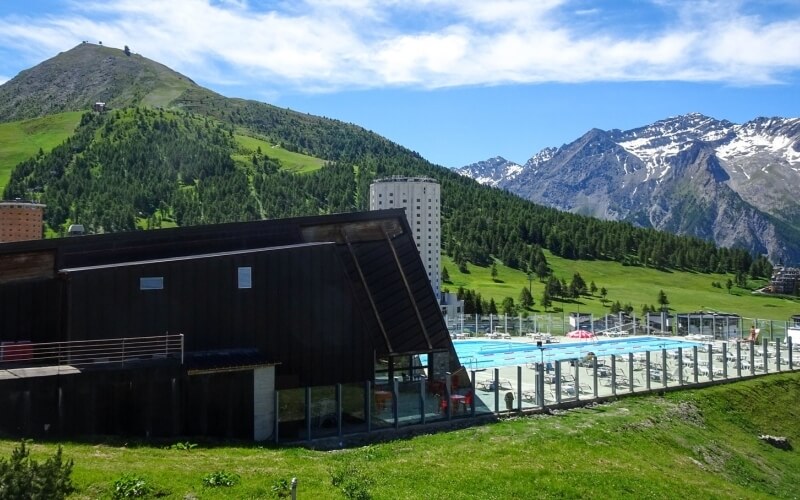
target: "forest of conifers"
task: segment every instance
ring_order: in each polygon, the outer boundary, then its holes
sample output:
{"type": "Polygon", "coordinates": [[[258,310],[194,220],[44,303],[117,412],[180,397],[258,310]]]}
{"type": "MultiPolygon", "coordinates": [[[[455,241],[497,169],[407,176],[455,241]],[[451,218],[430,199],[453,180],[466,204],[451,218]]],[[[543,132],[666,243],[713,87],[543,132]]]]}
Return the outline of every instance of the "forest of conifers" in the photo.
{"type": "Polygon", "coordinates": [[[635,265],[706,272],[746,273],[754,277],[770,275],[772,267],[764,257],[755,257],[743,250],[716,248],[711,242],[635,227],[626,223],[604,221],[537,206],[511,194],[477,184],[446,169],[432,165],[417,154],[358,127],[245,101],[200,94],[183,102],[184,111],[137,107],[84,115],[74,135],[49,153],[41,153],[17,166],[3,195],[7,199],[33,199],[47,204],[46,223],[54,232],[62,234],[70,223],[81,223],[91,232],[125,231],[162,226],[167,222],[190,225],[366,210],[370,182],[376,178],[395,175],[432,177],[442,183],[443,249],[460,266],[489,264],[494,257],[513,268],[535,271],[547,265],[542,248],[569,259],[604,259],[635,265]],[[329,160],[324,167],[311,173],[293,174],[281,169],[280,161],[261,151],[243,151],[235,138],[236,134],[254,134],[289,149],[329,160]]]}

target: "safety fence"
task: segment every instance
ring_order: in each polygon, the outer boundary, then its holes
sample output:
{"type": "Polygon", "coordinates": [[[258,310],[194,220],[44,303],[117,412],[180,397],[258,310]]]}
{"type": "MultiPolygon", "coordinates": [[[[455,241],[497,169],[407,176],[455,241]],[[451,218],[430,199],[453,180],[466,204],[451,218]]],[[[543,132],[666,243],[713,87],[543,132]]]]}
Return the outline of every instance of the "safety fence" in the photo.
{"type": "Polygon", "coordinates": [[[707,384],[729,382],[768,374],[797,370],[800,343],[765,337],[760,342],[711,340],[691,343],[681,347],[597,354],[592,352],[592,343],[586,343],[572,359],[542,360],[523,364],[467,370],[430,377],[395,378],[387,383],[342,384],[326,387],[310,387],[276,392],[274,442],[300,442],[423,425],[458,419],[540,412],[549,409],[583,404],[629,394],[658,392],[707,384]]]}

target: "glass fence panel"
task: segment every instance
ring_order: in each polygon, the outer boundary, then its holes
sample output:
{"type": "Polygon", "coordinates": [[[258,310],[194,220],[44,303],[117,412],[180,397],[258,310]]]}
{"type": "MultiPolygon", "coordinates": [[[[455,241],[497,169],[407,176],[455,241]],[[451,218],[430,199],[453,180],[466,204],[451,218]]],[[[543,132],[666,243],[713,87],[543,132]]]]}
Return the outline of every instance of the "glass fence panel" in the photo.
{"type": "Polygon", "coordinates": [[[343,434],[363,432],[367,430],[367,425],[365,409],[365,388],[363,384],[342,384],[342,430],[343,434]]]}
{"type": "Polygon", "coordinates": [[[336,391],[334,386],[311,387],[310,425],[311,435],[311,439],[334,436],[338,434],[338,419],[336,401],[336,391]]]}
{"type": "Polygon", "coordinates": [[[306,431],[307,427],[305,417],[306,413],[305,406],[305,389],[291,389],[278,391],[278,406],[277,410],[278,428],[279,441],[294,441],[307,439],[306,431]]]}
{"type": "Polygon", "coordinates": [[[420,423],[422,419],[422,409],[420,397],[419,383],[411,381],[405,382],[397,382],[397,413],[398,425],[403,426],[411,425],[420,423]]]}
{"type": "Polygon", "coordinates": [[[371,429],[378,429],[390,427],[394,425],[393,398],[393,393],[392,386],[384,381],[383,383],[376,383],[372,389],[371,398],[371,429]]]}

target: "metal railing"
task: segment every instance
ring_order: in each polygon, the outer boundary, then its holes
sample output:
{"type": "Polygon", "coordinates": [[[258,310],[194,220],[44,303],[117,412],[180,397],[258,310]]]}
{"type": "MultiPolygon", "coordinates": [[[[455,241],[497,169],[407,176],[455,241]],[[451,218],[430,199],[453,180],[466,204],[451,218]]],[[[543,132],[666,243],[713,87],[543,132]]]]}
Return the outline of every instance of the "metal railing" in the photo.
{"type": "Polygon", "coordinates": [[[471,359],[462,360],[470,383],[456,385],[450,372],[439,378],[403,381],[398,379],[374,385],[370,382],[329,387],[309,387],[276,391],[275,402],[276,416],[273,438],[276,442],[297,442],[336,437],[340,441],[346,435],[380,432],[385,430],[452,420],[533,413],[607,400],[629,394],[643,394],[737,381],[760,376],[800,370],[800,344],[795,344],[792,338],[770,340],[767,336],[759,341],[716,341],[687,343],[684,347],[674,346],[635,351],[623,346],[613,353],[588,355],[589,350],[597,351],[593,344],[583,345],[574,358],[477,369],[471,366],[471,359]]]}
{"type": "Polygon", "coordinates": [[[66,366],[83,367],[91,365],[116,364],[123,366],[127,363],[140,362],[145,360],[176,359],[182,364],[184,360],[184,334],[168,334],[163,336],[131,337],[112,339],[82,340],[59,342],[32,343],[28,342],[4,342],[0,347],[0,368],[10,369],[20,367],[66,366]]]}

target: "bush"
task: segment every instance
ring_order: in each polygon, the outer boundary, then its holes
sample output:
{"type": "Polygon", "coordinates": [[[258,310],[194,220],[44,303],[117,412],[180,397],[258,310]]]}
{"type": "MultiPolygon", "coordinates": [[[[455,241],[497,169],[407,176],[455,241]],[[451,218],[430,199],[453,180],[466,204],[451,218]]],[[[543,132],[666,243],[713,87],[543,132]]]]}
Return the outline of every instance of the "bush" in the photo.
{"type": "Polygon", "coordinates": [[[55,454],[42,464],[30,459],[28,450],[23,440],[18,447],[13,450],[9,460],[0,459],[0,499],[64,499],[75,490],[70,479],[74,461],[68,460],[65,464],[62,460],[62,449],[60,445],[55,454]]]}
{"type": "Polygon", "coordinates": [[[278,498],[285,498],[290,496],[291,492],[291,482],[285,478],[281,478],[274,481],[271,490],[274,496],[278,498]]]}
{"type": "Polygon", "coordinates": [[[152,491],[152,487],[147,482],[144,478],[131,474],[124,474],[123,476],[114,482],[113,498],[118,499],[139,498],[147,495],[152,491]]]}
{"type": "Polygon", "coordinates": [[[369,489],[373,481],[356,463],[348,462],[343,464],[331,471],[331,482],[334,487],[339,488],[345,497],[354,500],[370,500],[372,497],[369,489]]]}
{"type": "Polygon", "coordinates": [[[187,441],[188,442],[178,442],[171,445],[165,447],[165,449],[174,450],[186,451],[190,451],[198,446],[196,443],[192,443],[187,441]]]}
{"type": "Polygon", "coordinates": [[[226,471],[217,471],[212,473],[208,474],[203,477],[203,482],[204,486],[213,488],[214,487],[231,487],[238,483],[240,478],[237,474],[225,472],[226,471]]]}

